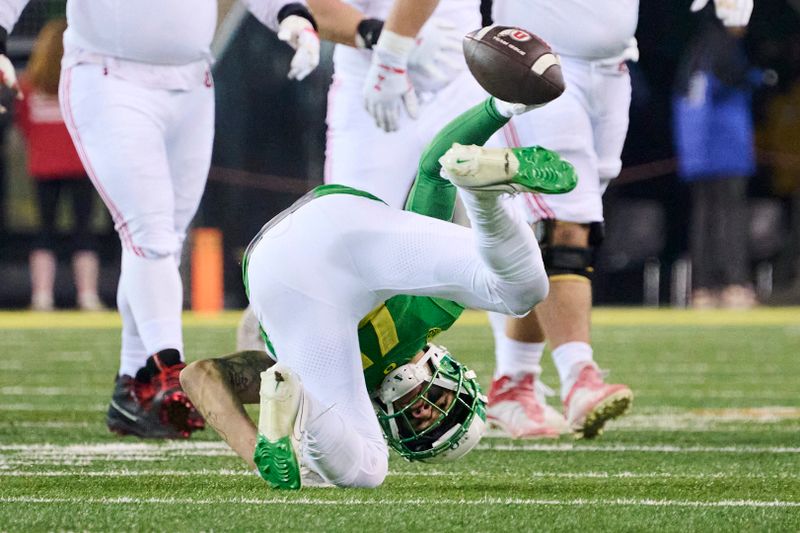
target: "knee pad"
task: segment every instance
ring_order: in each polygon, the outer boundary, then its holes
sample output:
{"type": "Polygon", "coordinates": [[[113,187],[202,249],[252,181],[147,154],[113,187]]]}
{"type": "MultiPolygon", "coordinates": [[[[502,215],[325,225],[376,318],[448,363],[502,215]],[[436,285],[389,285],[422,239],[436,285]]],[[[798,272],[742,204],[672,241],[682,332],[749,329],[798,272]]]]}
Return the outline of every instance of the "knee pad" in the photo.
{"type": "Polygon", "coordinates": [[[546,220],[543,224],[543,229],[539,237],[545,269],[550,279],[563,279],[575,276],[591,281],[594,270],[595,254],[596,248],[604,239],[604,227],[602,222],[588,223],[589,229],[588,247],[569,246],[553,244],[553,228],[555,220],[546,220]]]}

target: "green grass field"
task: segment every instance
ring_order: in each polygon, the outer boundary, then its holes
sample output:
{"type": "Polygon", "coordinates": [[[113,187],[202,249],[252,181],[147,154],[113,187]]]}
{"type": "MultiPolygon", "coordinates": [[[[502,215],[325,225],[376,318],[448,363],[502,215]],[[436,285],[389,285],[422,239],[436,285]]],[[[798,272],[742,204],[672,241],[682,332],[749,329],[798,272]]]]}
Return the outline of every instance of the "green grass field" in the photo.
{"type": "MultiPolygon", "coordinates": [[[[800,309],[760,310],[744,313],[600,309],[594,319],[595,355],[601,366],[612,370],[609,380],[629,383],[636,395],[633,411],[594,441],[517,441],[486,437],[477,450],[457,463],[423,465],[392,458],[390,476],[379,490],[304,489],[296,493],[274,492],[247,470],[210,429],[187,441],[161,443],[114,437],[105,430],[104,415],[118,361],[118,325],[116,315],[0,313],[0,531],[252,531],[599,531],[800,531],[800,309]]],[[[470,363],[487,386],[493,365],[491,336],[484,317],[469,312],[454,329],[439,338],[458,358],[470,363]]],[[[237,313],[211,318],[187,316],[185,335],[190,360],[232,351],[237,313]]],[[[548,355],[543,380],[557,386],[548,355]]]]}

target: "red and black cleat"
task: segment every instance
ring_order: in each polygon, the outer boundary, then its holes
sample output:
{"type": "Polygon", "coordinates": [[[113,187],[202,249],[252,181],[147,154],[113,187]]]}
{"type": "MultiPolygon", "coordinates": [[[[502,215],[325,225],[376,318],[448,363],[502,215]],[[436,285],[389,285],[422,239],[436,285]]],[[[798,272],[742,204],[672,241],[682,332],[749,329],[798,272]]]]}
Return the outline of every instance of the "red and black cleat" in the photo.
{"type": "Polygon", "coordinates": [[[157,415],[162,424],[172,427],[184,438],[188,438],[192,432],[204,429],[205,425],[202,417],[181,387],[179,379],[181,370],[187,365],[181,361],[177,350],[164,350],[148,358],[145,369],[151,377],[150,383],[153,392],[152,409],[157,415]]]}
{"type": "Polygon", "coordinates": [[[185,366],[176,350],[164,350],[148,358],[145,367],[139,370],[136,377],[124,375],[117,378],[107,418],[107,425],[111,431],[123,435],[134,435],[144,438],[171,439],[189,438],[193,431],[204,429],[204,420],[181,388],[179,380],[180,372],[185,366]]]}
{"type": "Polygon", "coordinates": [[[172,427],[164,424],[155,416],[150,408],[153,396],[152,389],[149,383],[144,383],[128,375],[117,376],[115,386],[107,414],[107,425],[109,430],[120,435],[133,435],[143,438],[161,439],[184,438],[181,434],[172,427]]]}

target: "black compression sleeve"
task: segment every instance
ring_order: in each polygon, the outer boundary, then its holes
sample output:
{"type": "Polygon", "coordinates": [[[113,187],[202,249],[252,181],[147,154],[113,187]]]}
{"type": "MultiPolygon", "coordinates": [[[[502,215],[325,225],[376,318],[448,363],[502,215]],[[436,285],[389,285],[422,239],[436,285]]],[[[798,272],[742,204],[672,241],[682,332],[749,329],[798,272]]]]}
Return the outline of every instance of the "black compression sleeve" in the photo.
{"type": "Polygon", "coordinates": [[[371,18],[361,20],[357,27],[357,34],[356,38],[357,46],[360,48],[372,49],[377,42],[382,30],[384,22],[383,20],[371,18]]]}
{"type": "Polygon", "coordinates": [[[7,45],[8,31],[4,28],[0,26],[0,54],[5,55],[7,54],[7,45]]]}
{"type": "Polygon", "coordinates": [[[278,22],[279,24],[286,18],[292,15],[299,16],[308,20],[312,25],[315,30],[317,30],[317,24],[313,16],[306,6],[300,3],[290,3],[281,8],[278,13],[278,22]]]}

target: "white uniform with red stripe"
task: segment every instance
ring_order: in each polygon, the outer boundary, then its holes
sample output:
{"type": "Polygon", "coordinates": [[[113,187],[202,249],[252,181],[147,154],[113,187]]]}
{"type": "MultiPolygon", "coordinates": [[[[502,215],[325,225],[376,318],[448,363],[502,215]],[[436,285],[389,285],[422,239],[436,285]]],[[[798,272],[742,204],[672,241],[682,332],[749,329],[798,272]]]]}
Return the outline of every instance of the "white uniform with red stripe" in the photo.
{"type": "MultiPolygon", "coordinates": [[[[118,304],[123,321],[121,374],[133,375],[149,354],[168,348],[184,351],[181,328],[182,286],[177,267],[186,230],[199,205],[209,170],[214,129],[214,94],[210,71],[210,46],[216,26],[217,0],[68,0],[64,58],[59,96],[65,120],[89,176],[112,215],[123,248],[121,274],[118,287],[118,304]]],[[[276,32],[278,26],[277,13],[290,0],[244,0],[254,15],[276,32]]],[[[10,31],[28,0],[7,0],[0,4],[0,25],[10,31]]]]}
{"type": "Polygon", "coordinates": [[[514,199],[526,212],[530,222],[547,218],[579,223],[603,221],[602,195],[609,183],[621,170],[621,153],[627,132],[631,90],[629,73],[623,61],[637,58],[634,36],[638,17],[638,0],[615,0],[611,3],[591,0],[494,0],[494,23],[505,25],[515,25],[529,30],[546,40],[560,57],[566,85],[565,94],[544,107],[514,118],[502,132],[509,146],[541,145],[558,152],[575,166],[579,177],[577,189],[565,195],[519,195],[514,199]]]}
{"type": "MultiPolygon", "coordinates": [[[[414,121],[404,114],[400,117],[398,131],[388,133],[377,127],[374,119],[364,109],[363,86],[370,65],[371,51],[339,45],[334,50],[334,76],[328,95],[326,159],[324,179],[326,183],[340,183],[370,192],[394,207],[402,207],[414,178],[419,158],[425,146],[445,124],[487,95],[467,71],[465,62],[459,75],[436,94],[421,94],[419,118],[414,121]]],[[[466,33],[480,27],[479,0],[441,0],[428,23],[440,20],[451,23],[466,33]]],[[[391,8],[393,0],[352,0],[348,2],[370,17],[385,19],[391,8]]]]}

